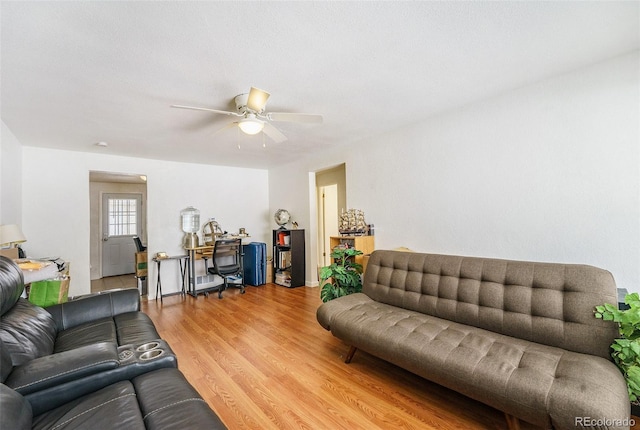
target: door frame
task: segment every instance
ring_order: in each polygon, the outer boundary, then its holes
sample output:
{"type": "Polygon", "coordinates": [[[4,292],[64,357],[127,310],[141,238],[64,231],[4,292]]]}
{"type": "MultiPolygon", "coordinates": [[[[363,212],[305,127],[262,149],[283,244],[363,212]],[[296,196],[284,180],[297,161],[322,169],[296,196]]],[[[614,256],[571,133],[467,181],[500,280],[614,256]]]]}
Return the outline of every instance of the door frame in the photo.
{"type": "Polygon", "coordinates": [[[318,237],[319,247],[318,264],[322,267],[330,264],[331,256],[330,241],[330,237],[339,235],[338,226],[339,228],[338,218],[339,214],[338,203],[338,184],[332,184],[324,186],[318,186],[318,237]]]}
{"type": "MultiPolygon", "coordinates": [[[[101,236],[102,240],[101,247],[101,275],[104,277],[105,266],[110,266],[105,262],[109,255],[104,250],[108,240],[119,241],[128,245],[132,245],[134,236],[142,237],[143,229],[143,218],[142,214],[143,198],[142,193],[126,192],[103,192],[101,196],[101,236]],[[108,201],[111,199],[132,199],[136,200],[136,230],[135,234],[109,235],[108,201]]],[[[110,274],[106,276],[114,276],[132,273],[135,273],[135,246],[133,251],[129,257],[124,257],[129,259],[131,264],[131,271],[127,271],[120,273],[110,274]]]]}
{"type": "Polygon", "coordinates": [[[140,173],[131,173],[100,171],[89,170],[90,218],[90,233],[89,237],[90,263],[90,280],[102,279],[102,193],[142,193],[142,219],[141,223],[142,233],[141,238],[144,244],[148,242],[147,233],[147,220],[148,216],[147,209],[147,178],[146,174],[140,173]]]}
{"type": "Polygon", "coordinates": [[[315,171],[315,196],[311,196],[315,201],[316,234],[315,243],[317,254],[315,263],[318,269],[316,272],[319,272],[319,268],[324,266],[325,259],[323,255],[325,252],[325,232],[324,223],[325,225],[324,214],[320,212],[324,210],[322,200],[322,190],[325,186],[337,184],[337,209],[336,218],[339,214],[341,209],[347,210],[346,175],[346,164],[342,163],[326,169],[315,171]]]}

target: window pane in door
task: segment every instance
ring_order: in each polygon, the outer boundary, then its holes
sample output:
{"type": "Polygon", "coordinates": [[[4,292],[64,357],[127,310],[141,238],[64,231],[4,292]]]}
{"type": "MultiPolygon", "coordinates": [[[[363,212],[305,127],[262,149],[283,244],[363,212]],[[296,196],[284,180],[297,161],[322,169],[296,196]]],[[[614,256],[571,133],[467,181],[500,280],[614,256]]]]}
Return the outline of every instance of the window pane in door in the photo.
{"type": "Polygon", "coordinates": [[[109,236],[116,236],[133,235],[137,234],[137,199],[109,199],[108,201],[108,226],[109,236]]]}

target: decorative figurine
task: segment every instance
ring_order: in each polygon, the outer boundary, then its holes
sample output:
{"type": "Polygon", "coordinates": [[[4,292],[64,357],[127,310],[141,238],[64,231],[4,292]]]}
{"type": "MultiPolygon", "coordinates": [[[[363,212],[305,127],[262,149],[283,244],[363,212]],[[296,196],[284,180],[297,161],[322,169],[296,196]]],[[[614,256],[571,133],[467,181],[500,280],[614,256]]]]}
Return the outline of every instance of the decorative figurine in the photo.
{"type": "Polygon", "coordinates": [[[339,221],[339,230],[340,234],[345,235],[362,235],[366,234],[367,230],[367,225],[365,221],[364,214],[363,210],[350,209],[346,212],[342,210],[339,221]]]}

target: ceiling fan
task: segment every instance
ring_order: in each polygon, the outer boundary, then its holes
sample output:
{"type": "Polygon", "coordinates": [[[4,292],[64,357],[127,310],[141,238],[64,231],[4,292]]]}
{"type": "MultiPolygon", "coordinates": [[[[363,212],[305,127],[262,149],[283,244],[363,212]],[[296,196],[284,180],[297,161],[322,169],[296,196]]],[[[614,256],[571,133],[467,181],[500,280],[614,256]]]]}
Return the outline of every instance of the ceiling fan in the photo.
{"type": "Polygon", "coordinates": [[[240,118],[239,120],[229,124],[224,129],[237,125],[243,132],[250,135],[254,135],[262,131],[277,143],[281,143],[287,140],[286,136],[269,122],[322,123],[323,119],[322,115],[316,114],[293,113],[281,112],[266,112],[265,107],[270,93],[251,86],[249,94],[241,94],[235,97],[236,112],[227,111],[208,108],[180,105],[172,105],[170,107],[206,111],[240,118]]]}

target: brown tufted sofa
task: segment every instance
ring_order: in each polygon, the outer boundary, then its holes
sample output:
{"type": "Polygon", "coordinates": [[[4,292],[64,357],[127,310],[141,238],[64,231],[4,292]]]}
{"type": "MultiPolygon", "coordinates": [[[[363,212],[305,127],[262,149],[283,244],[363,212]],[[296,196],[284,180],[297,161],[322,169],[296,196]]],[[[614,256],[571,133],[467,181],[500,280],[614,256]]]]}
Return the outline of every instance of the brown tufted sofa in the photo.
{"type": "Polygon", "coordinates": [[[379,250],[371,255],[364,278],[363,291],[322,304],[317,311],[317,319],[322,326],[351,346],[346,362],[350,362],[356,349],[361,349],[421,376],[505,412],[509,428],[518,428],[520,419],[546,428],[565,429],[585,428],[629,429],[630,406],[625,382],[619,370],[611,360],[609,348],[618,331],[613,324],[594,318],[593,309],[597,304],[617,302],[616,286],[610,272],[590,266],[529,262],[379,250]]]}

